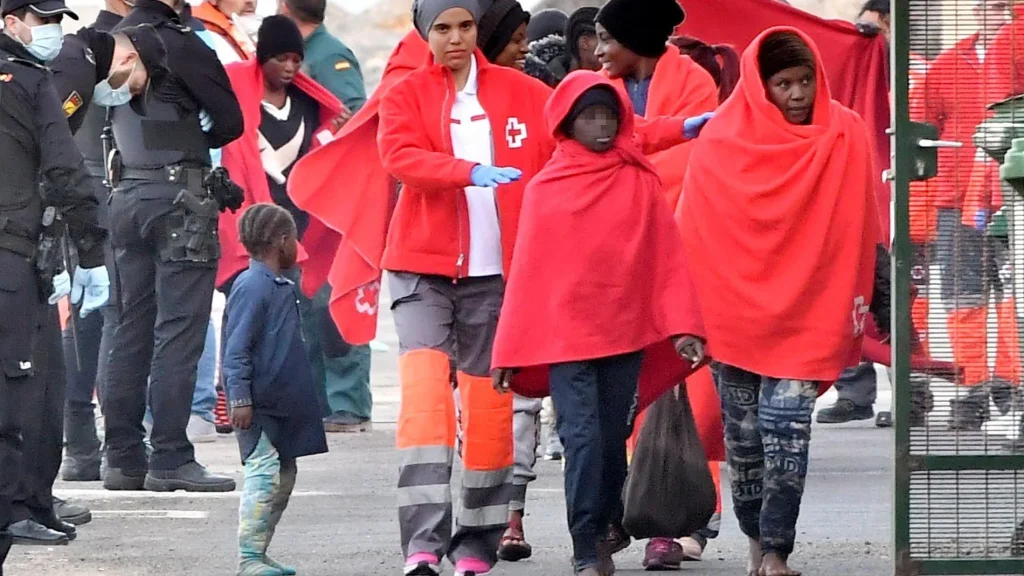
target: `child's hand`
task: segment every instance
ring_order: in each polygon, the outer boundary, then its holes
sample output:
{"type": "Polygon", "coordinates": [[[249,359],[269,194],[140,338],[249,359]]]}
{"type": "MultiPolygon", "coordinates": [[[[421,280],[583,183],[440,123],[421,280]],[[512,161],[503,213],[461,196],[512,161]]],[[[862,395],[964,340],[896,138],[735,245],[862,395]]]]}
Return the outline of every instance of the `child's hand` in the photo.
{"type": "Polygon", "coordinates": [[[501,394],[507,393],[510,389],[510,384],[516,370],[511,368],[499,368],[493,371],[493,386],[495,390],[501,394]]]}
{"type": "Polygon", "coordinates": [[[691,361],[691,368],[696,368],[705,358],[704,342],[701,338],[690,335],[683,335],[674,338],[673,343],[678,354],[685,360],[691,361]]]}
{"type": "Polygon", "coordinates": [[[231,422],[233,427],[245,430],[249,429],[252,423],[253,417],[253,406],[244,406],[242,407],[235,407],[231,409],[231,422]]]}

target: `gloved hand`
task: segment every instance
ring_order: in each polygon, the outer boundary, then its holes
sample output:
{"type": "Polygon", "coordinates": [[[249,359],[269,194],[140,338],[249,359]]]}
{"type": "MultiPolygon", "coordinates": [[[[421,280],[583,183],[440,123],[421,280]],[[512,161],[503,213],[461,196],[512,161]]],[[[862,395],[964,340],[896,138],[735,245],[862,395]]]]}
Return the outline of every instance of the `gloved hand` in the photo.
{"type": "Polygon", "coordinates": [[[221,166],[213,169],[210,173],[204,180],[204,186],[210,193],[217,203],[221,212],[229,210],[233,213],[237,211],[243,204],[245,199],[244,190],[229,178],[230,176],[227,170],[221,166]]]}
{"type": "Polygon", "coordinates": [[[75,272],[72,285],[71,296],[71,304],[78,304],[81,300],[80,315],[84,319],[87,315],[105,305],[109,301],[110,284],[108,272],[105,266],[99,266],[94,268],[85,268],[79,267],[75,272]]]}
{"type": "Polygon", "coordinates": [[[873,37],[878,36],[881,32],[881,28],[877,24],[870,22],[859,21],[855,23],[857,30],[865,37],[873,37]]]}
{"type": "Polygon", "coordinates": [[[502,184],[508,184],[519,180],[522,174],[519,169],[508,167],[497,167],[478,165],[471,170],[471,179],[474,185],[480,187],[490,187],[494,188],[502,184]]]}
{"type": "Polygon", "coordinates": [[[690,362],[692,368],[695,368],[703,362],[705,355],[704,342],[701,338],[691,335],[682,335],[674,338],[673,343],[677,352],[681,358],[690,362]]]}
{"type": "Polygon", "coordinates": [[[696,139],[708,121],[713,118],[715,114],[712,112],[708,112],[695,117],[687,118],[684,122],[684,135],[686,139],[691,140],[696,139]]]}
{"type": "Polygon", "coordinates": [[[200,123],[202,131],[208,133],[212,130],[213,124],[212,119],[207,111],[201,109],[199,116],[200,123]]]}
{"type": "Polygon", "coordinates": [[[70,294],[71,290],[71,277],[67,271],[64,271],[53,278],[52,284],[53,288],[53,292],[48,301],[49,305],[54,305],[61,299],[70,294]]]}
{"type": "Polygon", "coordinates": [[[493,379],[493,386],[496,391],[502,394],[507,393],[510,389],[511,382],[517,370],[512,368],[499,368],[494,370],[492,375],[493,379]]]}
{"type": "Polygon", "coordinates": [[[974,221],[975,229],[981,231],[985,231],[987,227],[990,220],[990,211],[985,209],[979,209],[975,215],[974,221]]]}

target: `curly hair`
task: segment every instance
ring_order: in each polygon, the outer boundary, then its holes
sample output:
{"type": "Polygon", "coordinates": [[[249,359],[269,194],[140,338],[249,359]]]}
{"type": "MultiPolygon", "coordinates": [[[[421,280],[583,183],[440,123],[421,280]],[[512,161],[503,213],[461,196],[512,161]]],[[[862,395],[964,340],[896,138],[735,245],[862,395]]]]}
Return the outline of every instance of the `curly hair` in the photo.
{"type": "Polygon", "coordinates": [[[250,255],[256,258],[264,257],[271,251],[279,237],[297,234],[297,227],[291,214],[285,209],[275,204],[267,203],[257,203],[245,210],[238,222],[238,230],[241,243],[250,255]]]}

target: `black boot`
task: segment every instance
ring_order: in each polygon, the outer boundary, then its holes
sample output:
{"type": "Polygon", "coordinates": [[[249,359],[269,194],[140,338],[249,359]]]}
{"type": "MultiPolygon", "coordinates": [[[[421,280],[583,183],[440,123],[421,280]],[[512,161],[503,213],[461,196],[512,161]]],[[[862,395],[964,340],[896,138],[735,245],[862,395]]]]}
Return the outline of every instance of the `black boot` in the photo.
{"type": "Polygon", "coordinates": [[[92,521],[92,517],[90,509],[84,505],[72,503],[53,496],[54,506],[54,512],[58,518],[64,522],[76,526],[84,525],[92,521]]]}
{"type": "Polygon", "coordinates": [[[201,465],[193,461],[174,470],[164,471],[149,471],[145,478],[144,485],[145,489],[154,492],[170,492],[181,490],[192,492],[230,492],[234,490],[236,485],[234,480],[230,478],[212,475],[201,465]]]}
{"type": "Polygon", "coordinates": [[[64,481],[75,482],[97,481],[101,479],[100,473],[101,457],[101,444],[97,435],[94,412],[88,409],[84,410],[76,407],[68,409],[65,415],[65,428],[66,450],[61,474],[64,481]]]}
{"type": "Polygon", "coordinates": [[[951,413],[949,423],[949,430],[966,431],[979,431],[984,423],[990,420],[990,411],[989,407],[990,397],[986,386],[978,386],[970,389],[967,395],[950,400],[951,413]]]}
{"type": "Polygon", "coordinates": [[[64,533],[52,530],[44,526],[33,520],[29,519],[12,524],[8,527],[8,533],[13,540],[13,544],[24,546],[47,546],[66,545],[70,542],[70,538],[64,533]]]}
{"type": "Polygon", "coordinates": [[[62,520],[55,512],[52,507],[49,511],[41,512],[33,512],[33,520],[39,524],[51,530],[65,534],[72,542],[77,536],[77,531],[75,526],[62,520]]]}

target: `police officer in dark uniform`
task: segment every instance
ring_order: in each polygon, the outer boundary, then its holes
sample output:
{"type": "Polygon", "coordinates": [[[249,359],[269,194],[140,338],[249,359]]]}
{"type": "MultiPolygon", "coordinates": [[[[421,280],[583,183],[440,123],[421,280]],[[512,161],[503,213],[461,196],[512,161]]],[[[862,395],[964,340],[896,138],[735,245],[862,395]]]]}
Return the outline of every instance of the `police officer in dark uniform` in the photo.
{"type": "MultiPolygon", "coordinates": [[[[164,75],[166,52],[153,26],[128,28],[113,36],[107,33],[123,18],[112,11],[100,11],[96,23],[66,36],[60,55],[50,63],[54,84],[89,172],[93,190],[100,202],[100,222],[106,226],[109,195],[104,166],[104,138],[112,141],[107,120],[108,106],[123,103],[142,93],[148,83],[164,75]]],[[[65,481],[100,481],[100,444],[95,423],[94,392],[105,376],[98,372],[109,352],[116,320],[115,306],[110,302],[97,314],[67,325],[64,336],[64,354],[67,376],[64,428],[66,451],[61,475],[65,481]]],[[[79,510],[77,514],[67,504],[59,506],[62,518],[73,523],[86,519],[79,510]]],[[[117,1],[108,1],[108,7],[117,9],[117,1]]]]}
{"type": "MultiPolygon", "coordinates": [[[[110,290],[103,252],[105,233],[97,221],[97,203],[88,186],[88,177],[44,63],[54,58],[61,48],[62,34],[59,23],[64,14],[75,17],[62,0],[3,0],[0,5],[4,26],[0,39],[0,179],[0,298],[0,416],[0,567],[5,559],[15,536],[37,533],[51,538],[51,531],[28,519],[14,523],[13,501],[22,481],[22,425],[41,416],[39,391],[52,373],[64,374],[59,347],[59,330],[51,335],[41,328],[54,327],[56,310],[48,304],[53,272],[49,264],[54,242],[43,242],[55,228],[67,231],[67,246],[78,254],[79,266],[74,272],[73,289],[82,300],[81,313],[87,315],[106,303],[110,290]],[[40,353],[37,343],[56,342],[55,358],[51,348],[40,353]]],[[[52,508],[52,503],[39,502],[40,506],[52,508]]]]}
{"type": "Polygon", "coordinates": [[[211,307],[219,249],[217,234],[218,210],[240,206],[242,192],[228,180],[223,169],[211,170],[209,149],[221,147],[239,137],[243,130],[242,114],[224,70],[211,49],[180,20],[175,10],[180,1],[139,0],[134,9],[114,30],[142,24],[154,24],[167,50],[168,79],[142,96],[113,109],[112,125],[119,156],[112,168],[111,236],[120,316],[108,362],[108,376],[104,395],[108,468],[103,483],[110,490],[197,491],[231,491],[235,486],[233,479],[211,475],[197,462],[186,434],[199,359],[203,349],[211,307]],[[148,379],[153,425],[151,434],[152,454],[147,458],[143,442],[148,379]]]}

